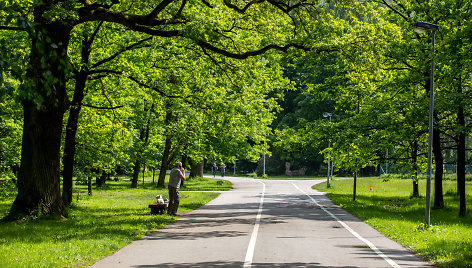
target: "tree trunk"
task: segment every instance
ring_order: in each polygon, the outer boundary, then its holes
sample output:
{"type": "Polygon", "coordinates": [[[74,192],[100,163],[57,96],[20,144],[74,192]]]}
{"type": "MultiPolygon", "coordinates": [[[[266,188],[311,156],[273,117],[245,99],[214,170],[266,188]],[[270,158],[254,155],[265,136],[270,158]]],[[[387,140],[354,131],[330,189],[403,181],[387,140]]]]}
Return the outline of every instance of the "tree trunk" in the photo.
{"type": "Polygon", "coordinates": [[[357,200],[356,199],[356,195],[357,181],[357,172],[358,171],[354,172],[353,176],[354,176],[353,192],[353,201],[357,200]]]}
{"type": "Polygon", "coordinates": [[[88,66],[91,50],[91,45],[93,41],[93,37],[89,39],[88,36],[84,36],[82,43],[81,58],[82,66],[76,75],[74,93],[73,99],[70,106],[65,138],[63,160],[63,192],[62,197],[65,205],[69,206],[72,201],[73,185],[74,162],[76,147],[76,136],[79,117],[82,106],[88,73],[88,66]]]}
{"type": "Polygon", "coordinates": [[[412,196],[415,197],[419,197],[419,185],[418,180],[413,180],[413,192],[412,196]]]}
{"type": "Polygon", "coordinates": [[[65,205],[68,206],[72,203],[73,183],[74,162],[76,147],[76,137],[78,122],[84,96],[84,92],[86,84],[86,78],[87,76],[85,72],[80,72],[77,78],[76,82],[73,99],[70,108],[68,120],[66,128],[66,133],[65,138],[63,160],[63,192],[62,197],[65,205]]]}
{"type": "Polygon", "coordinates": [[[88,195],[92,196],[91,195],[93,194],[92,181],[92,177],[88,177],[88,195]]]}
{"type": "MultiPolygon", "coordinates": [[[[132,179],[131,188],[137,188],[138,181],[139,177],[140,166],[139,158],[141,157],[142,151],[140,147],[136,153],[136,159],[133,171],[133,175],[132,179]]],[[[145,136],[145,130],[143,127],[140,131],[140,135],[138,143],[139,142],[144,142],[145,136]]]]}
{"type": "Polygon", "coordinates": [[[20,170],[18,178],[18,193],[9,213],[9,218],[17,218],[22,215],[38,211],[42,214],[64,215],[64,204],[61,197],[60,182],[60,151],[63,123],[63,116],[67,106],[66,79],[67,49],[71,28],[61,21],[57,22],[44,21],[43,14],[45,7],[40,4],[33,10],[36,26],[35,32],[36,36],[32,38],[29,66],[26,73],[26,79],[22,88],[24,96],[30,96],[22,101],[24,115],[20,170]]]}
{"type": "MultiPolygon", "coordinates": [[[[154,105],[152,103],[147,120],[146,125],[141,128],[140,133],[139,142],[143,143],[142,144],[142,148],[141,146],[136,153],[136,161],[135,163],[131,187],[133,188],[137,188],[139,173],[140,168],[141,164],[139,161],[144,150],[144,148],[148,142],[149,138],[150,126],[151,115],[154,105]]],[[[145,107],[144,112],[148,109],[145,107]]]]}
{"type": "Polygon", "coordinates": [[[192,178],[197,177],[198,169],[198,164],[194,164],[193,161],[190,161],[191,165],[190,164],[191,169],[190,170],[189,179],[192,178]]]}
{"type": "Polygon", "coordinates": [[[145,176],[146,166],[143,166],[142,175],[142,179],[143,185],[144,187],[145,180],[145,176]]]}
{"type": "Polygon", "coordinates": [[[202,162],[196,163],[193,161],[189,161],[191,165],[190,175],[189,176],[190,178],[195,177],[203,177],[203,174],[204,160],[200,161],[202,162]]]}
{"type": "Polygon", "coordinates": [[[140,165],[139,160],[136,160],[135,163],[133,170],[133,174],[131,188],[137,188],[138,176],[139,178],[140,165]]]}
{"type": "Polygon", "coordinates": [[[73,181],[74,163],[74,159],[76,146],[76,135],[79,113],[81,108],[71,108],[67,125],[66,130],[63,159],[63,190],[62,195],[63,201],[66,206],[70,205],[72,201],[73,181]]]}
{"type": "Polygon", "coordinates": [[[171,138],[170,136],[166,138],[164,152],[162,158],[158,181],[158,187],[164,187],[165,185],[165,180],[166,172],[168,168],[169,164],[171,160],[169,159],[170,157],[170,152],[172,144],[172,136],[171,138]]]}
{"type": "Polygon", "coordinates": [[[188,158],[186,154],[183,154],[181,158],[181,162],[183,167],[185,168],[187,166],[187,162],[188,158]]]}
{"type": "MultiPolygon", "coordinates": [[[[466,215],[466,205],[465,176],[466,150],[465,135],[462,130],[458,135],[457,144],[457,183],[459,195],[460,204],[459,211],[459,216],[462,217],[466,215]]],[[[458,124],[460,128],[464,127],[465,125],[464,111],[462,107],[459,107],[458,114],[458,124]]]]}
{"type": "MultiPolygon", "coordinates": [[[[167,134],[166,137],[164,152],[162,158],[161,166],[159,174],[158,183],[157,187],[164,187],[165,185],[165,180],[166,172],[170,162],[172,161],[175,156],[171,156],[172,141],[173,137],[171,134],[167,134]]],[[[171,103],[167,101],[166,106],[166,115],[165,122],[167,126],[173,119],[171,108],[171,103]]]]}
{"type": "Polygon", "coordinates": [[[36,109],[36,105],[32,103],[28,104],[24,103],[24,123],[21,156],[20,170],[17,184],[18,188],[18,194],[10,210],[10,216],[14,218],[19,214],[29,214],[34,211],[41,210],[41,214],[57,214],[62,215],[64,211],[64,204],[61,198],[60,183],[60,145],[62,129],[62,112],[53,108],[48,111],[40,111],[36,109]]]}
{"type": "MultiPolygon", "coordinates": [[[[183,167],[186,168],[187,166],[188,156],[184,153],[181,157],[181,162],[183,167]]],[[[184,186],[185,182],[183,181],[181,181],[181,187],[184,186]]],[[[185,153],[186,149],[186,147],[184,150],[185,153]]]]}
{"type": "Polygon", "coordinates": [[[413,141],[412,152],[412,157],[413,177],[413,191],[412,196],[415,197],[419,197],[419,191],[418,174],[417,155],[418,144],[416,138],[415,139],[414,143],[413,141]]]}
{"type": "Polygon", "coordinates": [[[102,172],[99,178],[98,176],[96,180],[97,187],[101,187],[105,185],[108,175],[106,171],[102,171],[102,172]]]}
{"type": "Polygon", "coordinates": [[[443,158],[441,148],[440,131],[437,127],[433,129],[433,151],[435,163],[434,186],[434,208],[444,208],[443,193],[442,183],[443,171],[443,158]]]}
{"type": "Polygon", "coordinates": [[[204,175],[204,160],[202,160],[200,164],[198,166],[198,176],[203,177],[204,175]]]}

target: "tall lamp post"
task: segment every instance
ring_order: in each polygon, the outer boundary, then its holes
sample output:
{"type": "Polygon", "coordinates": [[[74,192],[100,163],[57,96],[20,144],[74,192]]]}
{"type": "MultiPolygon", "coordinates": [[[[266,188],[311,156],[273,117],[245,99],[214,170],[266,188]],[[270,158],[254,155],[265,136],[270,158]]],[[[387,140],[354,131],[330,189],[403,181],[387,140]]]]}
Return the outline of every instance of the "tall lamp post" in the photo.
{"type": "MultiPolygon", "coordinates": [[[[329,156],[328,159],[328,166],[327,171],[328,169],[327,176],[327,188],[330,188],[330,182],[331,166],[331,161],[329,156]]],[[[331,121],[332,113],[324,112],[323,115],[324,118],[329,117],[330,122],[331,124],[331,121]]],[[[328,148],[331,147],[330,142],[329,140],[329,144],[328,148]]]]}
{"type": "Polygon", "coordinates": [[[432,33],[432,40],[433,56],[431,62],[430,82],[429,119],[428,143],[427,166],[427,178],[426,193],[425,216],[425,223],[426,227],[430,227],[430,215],[431,193],[432,162],[432,152],[433,130],[434,101],[434,70],[435,65],[434,61],[435,53],[435,33],[440,27],[437,25],[425,22],[415,22],[413,25],[415,29],[413,30],[417,33],[420,34],[424,33],[428,31],[432,33]]]}
{"type": "Polygon", "coordinates": [[[265,169],[266,171],[266,154],[264,154],[263,159],[263,175],[267,174],[266,173],[265,169]]]}

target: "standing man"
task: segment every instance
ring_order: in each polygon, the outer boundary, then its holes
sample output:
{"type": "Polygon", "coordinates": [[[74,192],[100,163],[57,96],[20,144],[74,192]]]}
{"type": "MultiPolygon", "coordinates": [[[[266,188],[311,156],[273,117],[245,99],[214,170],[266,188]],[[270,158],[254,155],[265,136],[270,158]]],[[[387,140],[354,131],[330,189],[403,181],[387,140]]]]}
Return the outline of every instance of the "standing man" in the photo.
{"type": "Polygon", "coordinates": [[[225,174],[225,170],[226,166],[225,163],[221,163],[223,164],[220,166],[221,175],[223,178],[225,174]]]}
{"type": "Polygon", "coordinates": [[[212,172],[215,179],[217,169],[217,165],[215,161],[213,161],[212,168],[212,172]]]}
{"type": "Polygon", "coordinates": [[[170,175],[168,186],[169,198],[169,204],[167,212],[168,215],[171,215],[175,216],[177,212],[179,204],[179,189],[182,181],[185,181],[185,171],[183,167],[181,162],[176,162],[175,166],[176,167],[171,170],[170,175]]]}

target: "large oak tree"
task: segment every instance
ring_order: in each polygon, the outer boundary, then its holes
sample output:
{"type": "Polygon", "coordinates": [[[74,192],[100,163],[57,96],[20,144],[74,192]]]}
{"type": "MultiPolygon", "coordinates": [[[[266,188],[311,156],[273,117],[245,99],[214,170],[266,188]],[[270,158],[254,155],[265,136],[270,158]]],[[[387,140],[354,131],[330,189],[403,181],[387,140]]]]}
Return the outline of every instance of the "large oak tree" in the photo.
{"type": "Polygon", "coordinates": [[[73,73],[67,53],[71,40],[71,32],[77,26],[90,21],[103,21],[122,25],[129,30],[160,38],[187,39],[207,53],[216,53],[230,58],[243,59],[264,53],[272,49],[286,51],[292,47],[302,47],[303,39],[310,32],[302,26],[315,22],[318,15],[323,13],[317,7],[317,1],[261,1],[257,0],[239,3],[235,1],[181,1],[165,0],[161,1],[91,0],[40,0],[36,1],[0,1],[3,10],[0,14],[3,22],[0,26],[1,31],[22,31],[29,41],[29,58],[24,76],[20,78],[22,82],[21,91],[24,120],[20,169],[18,179],[18,194],[11,208],[10,215],[26,214],[39,209],[44,214],[63,214],[64,206],[60,192],[60,149],[63,126],[63,117],[70,104],[70,100],[67,94],[67,80],[73,73]]]}

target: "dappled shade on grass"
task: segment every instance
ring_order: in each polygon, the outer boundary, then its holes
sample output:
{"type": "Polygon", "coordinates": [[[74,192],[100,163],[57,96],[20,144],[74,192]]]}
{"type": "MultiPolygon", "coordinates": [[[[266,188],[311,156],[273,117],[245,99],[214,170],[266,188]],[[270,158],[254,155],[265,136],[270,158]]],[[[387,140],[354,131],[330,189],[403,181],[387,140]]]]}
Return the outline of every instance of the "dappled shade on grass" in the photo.
{"type": "MultiPolygon", "coordinates": [[[[57,220],[34,216],[29,217],[22,221],[10,222],[0,222],[0,267],[29,267],[31,263],[35,263],[34,267],[62,267],[69,266],[80,267],[87,266],[123,247],[133,241],[154,230],[161,228],[177,218],[165,215],[151,215],[147,204],[155,202],[155,195],[160,194],[167,198],[167,189],[156,189],[155,184],[147,183],[139,189],[130,189],[130,181],[107,181],[106,186],[94,190],[93,196],[88,196],[86,186],[76,186],[73,204],[68,211],[68,217],[57,220]],[[76,199],[78,190],[82,191],[78,203],[76,199]]],[[[178,211],[184,213],[195,209],[207,203],[219,195],[219,193],[183,192],[181,199],[181,205],[178,211]]],[[[4,217],[8,212],[9,207],[13,201],[14,195],[0,197],[0,217],[4,217]]],[[[216,181],[210,181],[200,180],[202,185],[217,185],[216,181]]],[[[199,190],[197,179],[193,187],[189,183],[189,188],[199,190]]],[[[223,185],[226,189],[232,185],[228,185],[223,185]]]]}

